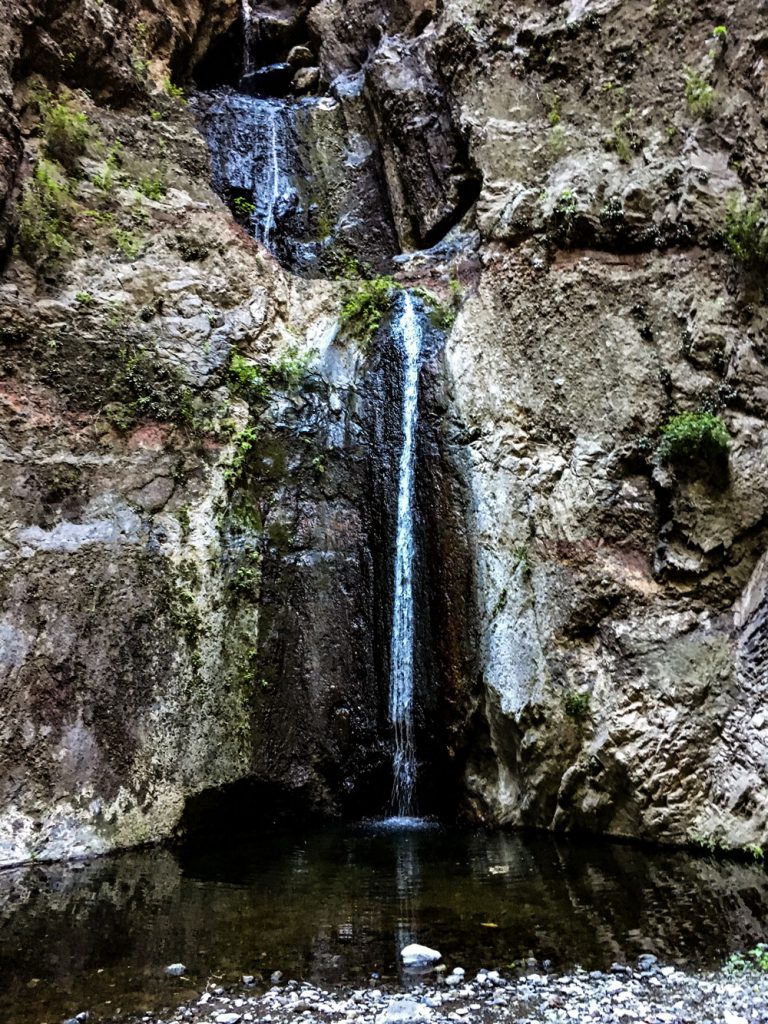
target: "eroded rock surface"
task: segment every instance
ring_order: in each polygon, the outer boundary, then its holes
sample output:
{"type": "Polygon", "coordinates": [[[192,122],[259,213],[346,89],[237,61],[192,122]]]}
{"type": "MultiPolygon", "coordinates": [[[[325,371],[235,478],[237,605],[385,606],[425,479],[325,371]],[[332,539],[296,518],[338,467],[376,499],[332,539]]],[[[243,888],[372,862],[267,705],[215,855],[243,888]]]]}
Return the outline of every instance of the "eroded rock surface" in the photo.
{"type": "MultiPolygon", "coordinates": [[[[436,247],[393,264],[402,282],[460,294],[461,312],[425,370],[421,447],[422,678],[435,680],[424,735],[459,795],[474,819],[740,848],[768,842],[766,676],[766,367],[763,271],[723,245],[728,205],[756,201],[765,175],[765,12],[730,2],[716,9],[672,0],[436,5],[329,1],[263,13],[266,34],[291,72],[313,69],[313,87],[342,105],[346,135],[328,134],[340,160],[370,160],[371,232],[357,207],[355,236],[370,247],[436,247]],[[714,409],[732,436],[727,472],[690,474],[659,459],[659,429],[674,412],[714,409]]],[[[8,241],[0,297],[2,445],[0,862],[100,851],[168,835],[195,810],[189,799],[240,782],[268,787],[263,809],[282,803],[337,814],[386,791],[387,504],[386,469],[393,462],[381,409],[398,401],[385,330],[369,348],[337,330],[342,304],[355,289],[346,250],[328,254],[340,280],[298,280],[244,233],[211,187],[208,153],[193,112],[173,85],[209,75],[239,46],[239,3],[10,3],[0,34],[0,227],[8,241]],[[86,139],[65,157],[41,121],[54,101],[87,121],[86,139]]]]}

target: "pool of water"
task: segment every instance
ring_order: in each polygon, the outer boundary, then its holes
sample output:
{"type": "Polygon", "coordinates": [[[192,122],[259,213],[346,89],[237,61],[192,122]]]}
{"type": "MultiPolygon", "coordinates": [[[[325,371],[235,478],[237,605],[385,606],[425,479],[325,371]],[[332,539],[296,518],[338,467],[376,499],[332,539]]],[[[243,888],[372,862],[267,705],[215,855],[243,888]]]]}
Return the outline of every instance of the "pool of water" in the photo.
{"type": "Polygon", "coordinates": [[[714,965],[730,952],[765,938],[768,927],[768,876],[760,867],[674,851],[651,851],[625,845],[512,834],[458,833],[441,830],[358,827],[199,844],[175,850],[160,848],[96,860],[84,865],[42,865],[0,873],[0,1021],[16,1024],[43,1024],[89,1008],[92,1021],[139,1009],[173,1005],[194,994],[212,977],[228,983],[247,973],[268,980],[272,971],[325,984],[366,982],[375,971],[384,985],[409,984],[398,968],[398,950],[413,940],[438,948],[448,966],[505,968],[530,955],[551,960],[554,970],[579,964],[596,969],[649,951],[672,962],[714,965]],[[179,960],[189,967],[187,979],[167,978],[163,967],[179,960]]]}

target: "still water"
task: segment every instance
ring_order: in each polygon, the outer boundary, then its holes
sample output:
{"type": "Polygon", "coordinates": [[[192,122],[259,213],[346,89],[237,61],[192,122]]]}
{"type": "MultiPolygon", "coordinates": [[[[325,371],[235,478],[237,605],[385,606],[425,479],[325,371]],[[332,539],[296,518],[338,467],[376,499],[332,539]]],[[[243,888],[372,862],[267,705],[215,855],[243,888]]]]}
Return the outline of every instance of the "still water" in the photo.
{"type": "Polygon", "coordinates": [[[247,973],[268,979],[272,971],[321,983],[366,983],[374,971],[385,986],[409,982],[398,975],[398,948],[413,940],[441,949],[447,966],[504,968],[529,955],[550,959],[555,970],[578,964],[599,969],[648,951],[672,962],[718,965],[729,952],[765,939],[768,928],[768,874],[759,867],[678,852],[649,851],[624,845],[511,834],[453,833],[441,829],[394,831],[358,827],[191,846],[173,851],[163,848],[96,860],[80,867],[50,865],[0,872],[0,1021],[16,1024],[53,1022],[87,1008],[95,1021],[123,1012],[170,1005],[195,994],[210,978],[232,983],[247,973]],[[189,967],[189,980],[166,978],[162,968],[179,960],[189,967]]]}

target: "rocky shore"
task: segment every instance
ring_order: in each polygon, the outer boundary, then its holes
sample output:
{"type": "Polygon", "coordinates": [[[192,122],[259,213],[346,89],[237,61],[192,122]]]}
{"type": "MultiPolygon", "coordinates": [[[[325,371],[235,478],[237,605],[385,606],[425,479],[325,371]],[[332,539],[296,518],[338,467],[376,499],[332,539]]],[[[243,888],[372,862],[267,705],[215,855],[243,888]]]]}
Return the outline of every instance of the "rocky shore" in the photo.
{"type": "Polygon", "coordinates": [[[459,968],[430,975],[430,981],[415,981],[404,991],[379,989],[375,977],[368,988],[326,989],[293,980],[274,984],[264,992],[248,991],[253,979],[245,976],[241,992],[211,985],[198,999],[162,1013],[120,1019],[120,1024],[167,1024],[190,1021],[200,1024],[281,1024],[288,1021],[329,1024],[352,1022],[359,1024],[443,1024],[447,1021],[521,1024],[574,1022],[638,1024],[754,1024],[768,1021],[768,973],[749,966],[708,971],[665,965],[649,954],[640,957],[635,965],[613,964],[608,971],[586,971],[579,968],[567,974],[548,974],[545,965],[529,963],[524,972],[511,976],[489,969],[470,976],[459,968]]]}

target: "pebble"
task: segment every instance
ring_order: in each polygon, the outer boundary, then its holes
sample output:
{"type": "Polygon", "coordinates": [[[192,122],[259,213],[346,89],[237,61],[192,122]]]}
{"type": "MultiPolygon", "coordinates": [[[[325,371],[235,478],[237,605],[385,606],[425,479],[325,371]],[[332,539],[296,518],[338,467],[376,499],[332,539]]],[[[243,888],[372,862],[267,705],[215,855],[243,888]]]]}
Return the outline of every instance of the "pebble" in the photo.
{"type": "Polygon", "coordinates": [[[186,966],[179,962],[166,966],[165,973],[170,976],[177,977],[183,976],[187,971],[186,966]]]}
{"type": "MultiPolygon", "coordinates": [[[[194,1019],[195,1024],[235,1024],[254,1021],[258,1024],[418,1024],[478,1024],[572,1024],[748,1024],[766,1021],[765,1008],[768,998],[768,974],[685,971],[659,962],[650,954],[643,955],[634,967],[613,964],[606,972],[577,970],[566,974],[517,973],[504,977],[500,971],[483,969],[468,981],[462,968],[455,968],[449,975],[436,977],[432,983],[406,984],[407,988],[346,988],[324,989],[312,984],[289,981],[284,987],[275,984],[263,994],[247,987],[251,975],[243,975],[243,986],[229,990],[220,984],[203,993],[197,1000],[179,1007],[173,1017],[174,1023],[194,1019]]],[[[171,1024],[171,1016],[145,1016],[115,1020],[111,1024],[171,1024]]],[[[66,1024],[84,1024],[82,1016],[66,1024]]]]}

